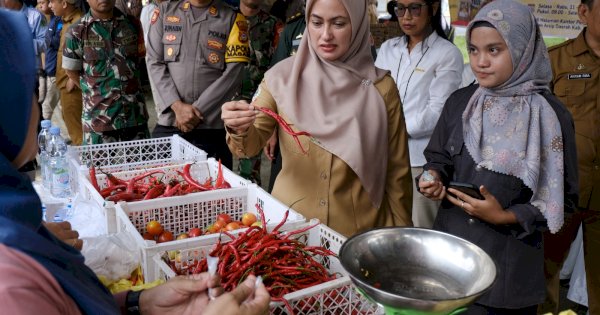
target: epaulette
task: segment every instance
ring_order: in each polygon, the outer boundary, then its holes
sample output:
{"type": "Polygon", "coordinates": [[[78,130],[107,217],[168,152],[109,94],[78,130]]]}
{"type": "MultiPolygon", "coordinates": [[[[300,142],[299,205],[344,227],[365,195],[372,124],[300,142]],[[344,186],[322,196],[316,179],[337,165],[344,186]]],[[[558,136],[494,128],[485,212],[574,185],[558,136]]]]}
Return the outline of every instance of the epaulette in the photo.
{"type": "Polygon", "coordinates": [[[303,12],[299,12],[289,17],[286,21],[286,23],[290,23],[294,21],[304,17],[304,13],[303,12]]]}
{"type": "Polygon", "coordinates": [[[549,53],[551,51],[567,45],[574,41],[576,39],[574,38],[565,41],[559,44],[557,44],[548,48],[549,53]]]}

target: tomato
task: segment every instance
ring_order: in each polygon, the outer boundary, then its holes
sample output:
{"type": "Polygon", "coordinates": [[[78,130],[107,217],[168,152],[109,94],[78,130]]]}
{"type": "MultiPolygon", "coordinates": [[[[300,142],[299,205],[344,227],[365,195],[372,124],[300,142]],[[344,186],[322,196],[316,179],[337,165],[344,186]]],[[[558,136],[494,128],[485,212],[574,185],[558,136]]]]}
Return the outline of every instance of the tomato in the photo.
{"type": "Polygon", "coordinates": [[[218,231],[225,227],[228,224],[223,221],[217,220],[219,221],[214,222],[212,226],[214,226],[214,228],[218,231]]]}
{"type": "Polygon", "coordinates": [[[250,226],[257,221],[257,218],[255,214],[247,212],[242,215],[242,219],[241,220],[242,224],[246,226],[250,226]]]}
{"type": "Polygon", "coordinates": [[[151,235],[156,236],[160,235],[163,231],[163,228],[161,224],[157,221],[153,220],[153,221],[148,222],[146,228],[147,232],[151,235]]]}
{"type": "Polygon", "coordinates": [[[143,239],[148,240],[155,240],[153,235],[151,235],[151,234],[147,232],[142,235],[143,239]]]}
{"type": "Polygon", "coordinates": [[[188,234],[189,233],[183,233],[176,237],[177,240],[186,239],[190,237],[188,234]]]}
{"type": "Polygon", "coordinates": [[[190,237],[197,237],[202,235],[202,230],[199,228],[193,228],[188,232],[190,233],[188,233],[190,237]]]}
{"type": "Polygon", "coordinates": [[[174,239],[173,233],[169,231],[163,231],[159,236],[157,242],[160,243],[167,242],[175,240],[174,239]]]}
{"type": "Polygon", "coordinates": [[[228,214],[222,213],[218,215],[217,216],[217,221],[221,221],[225,222],[225,224],[231,223],[232,221],[231,217],[228,214]]]}
{"type": "Polygon", "coordinates": [[[208,226],[206,229],[205,234],[211,234],[216,233],[222,228],[218,225],[213,225],[215,224],[208,226]]]}
{"type": "Polygon", "coordinates": [[[230,231],[242,228],[238,222],[231,222],[225,226],[225,230],[230,231]]]}

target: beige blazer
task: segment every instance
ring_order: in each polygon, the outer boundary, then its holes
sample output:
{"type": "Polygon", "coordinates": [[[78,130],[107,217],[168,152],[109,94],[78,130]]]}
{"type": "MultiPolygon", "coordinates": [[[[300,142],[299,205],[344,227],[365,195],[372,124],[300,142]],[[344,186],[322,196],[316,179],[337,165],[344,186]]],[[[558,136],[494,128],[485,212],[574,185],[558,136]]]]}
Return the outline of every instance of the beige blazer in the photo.
{"type": "MultiPolygon", "coordinates": [[[[387,177],[381,179],[381,185],[385,185],[385,195],[380,209],[374,208],[367,192],[354,172],[344,161],[322,148],[305,136],[300,136],[300,141],[308,154],[304,155],[292,137],[278,128],[275,120],[263,114],[259,114],[253,125],[246,133],[236,135],[228,132],[227,143],[233,154],[239,157],[252,157],[260,152],[273,132],[277,127],[282,159],[282,168],[275,182],[272,193],[274,197],[301,213],[308,219],[315,218],[342,234],[348,236],[377,227],[388,226],[412,226],[411,216],[412,194],[411,174],[407,142],[408,138],[402,109],[396,85],[389,75],[375,84],[386,104],[388,116],[388,155],[387,177]]],[[[278,112],[277,105],[263,80],[253,104],[278,112]]],[[[286,121],[291,122],[283,113],[279,113],[286,121]]],[[[371,126],[376,129],[385,126],[371,126]]]]}

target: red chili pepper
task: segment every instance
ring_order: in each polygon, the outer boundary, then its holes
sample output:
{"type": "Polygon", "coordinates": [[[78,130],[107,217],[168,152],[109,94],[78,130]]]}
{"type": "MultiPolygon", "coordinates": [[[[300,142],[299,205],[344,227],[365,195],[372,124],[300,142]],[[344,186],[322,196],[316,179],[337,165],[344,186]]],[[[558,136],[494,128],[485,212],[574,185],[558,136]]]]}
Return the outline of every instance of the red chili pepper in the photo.
{"type": "Polygon", "coordinates": [[[300,148],[303,154],[307,154],[307,153],[300,142],[298,136],[304,135],[305,136],[311,137],[310,133],[303,131],[295,132],[287,122],[279,115],[273,111],[267,108],[263,107],[259,107],[255,106],[255,108],[261,112],[275,119],[285,132],[292,136],[300,148]]]}
{"type": "Polygon", "coordinates": [[[159,184],[150,189],[144,197],[143,200],[146,200],[153,199],[161,195],[164,191],[165,190],[164,185],[160,184],[159,184]]]}
{"type": "Polygon", "coordinates": [[[126,189],[126,185],[117,185],[113,186],[110,186],[106,188],[101,190],[100,193],[101,196],[106,199],[109,196],[115,192],[119,192],[120,190],[124,190],[126,189]]]}
{"type": "Polygon", "coordinates": [[[89,168],[89,172],[90,180],[94,188],[99,192],[101,191],[99,187],[96,175],[96,170],[94,166],[93,165],[89,168]]]}
{"type": "Polygon", "coordinates": [[[155,174],[160,173],[164,174],[164,171],[160,170],[154,170],[137,176],[130,180],[127,184],[127,192],[132,193],[133,193],[135,186],[136,182],[144,178],[155,174]]]}
{"type": "Polygon", "coordinates": [[[143,195],[125,192],[121,192],[123,193],[118,193],[114,195],[107,197],[106,200],[115,202],[122,201],[132,201],[139,200],[143,198],[143,195]]]}
{"type": "Polygon", "coordinates": [[[183,169],[183,173],[179,172],[178,173],[192,186],[202,191],[211,190],[214,188],[212,187],[208,187],[203,185],[199,183],[194,179],[192,177],[190,173],[191,168],[192,164],[186,164],[183,169]]]}
{"type": "Polygon", "coordinates": [[[215,182],[215,188],[218,189],[231,188],[231,185],[226,181],[225,180],[223,174],[221,161],[219,158],[218,165],[218,171],[217,178],[215,182]]]}
{"type": "Polygon", "coordinates": [[[177,194],[181,188],[182,187],[180,183],[178,183],[169,188],[164,192],[163,196],[165,197],[169,197],[173,196],[177,194]]]}

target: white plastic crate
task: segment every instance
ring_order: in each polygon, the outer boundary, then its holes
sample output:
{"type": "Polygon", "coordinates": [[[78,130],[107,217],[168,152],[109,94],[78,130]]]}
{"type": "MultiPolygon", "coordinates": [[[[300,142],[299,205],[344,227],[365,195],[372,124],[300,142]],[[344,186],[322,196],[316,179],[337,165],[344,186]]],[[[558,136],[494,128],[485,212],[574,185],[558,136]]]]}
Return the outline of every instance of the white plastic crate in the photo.
{"type": "Polygon", "coordinates": [[[131,170],[148,168],[194,161],[203,161],[207,159],[207,153],[193,145],[178,135],[174,135],[170,137],[156,138],[92,145],[78,146],[69,146],[68,157],[72,192],[81,192],[80,173],[88,173],[89,167],[94,166],[110,173],[131,170]]]}
{"type": "MultiPolygon", "coordinates": [[[[146,225],[149,221],[155,220],[160,222],[164,229],[173,233],[175,237],[197,227],[204,229],[215,222],[218,214],[224,213],[230,215],[234,221],[239,221],[243,213],[250,212],[256,214],[260,221],[260,217],[255,204],[259,204],[264,211],[267,222],[267,228],[272,228],[283,220],[285,212],[289,207],[276,200],[264,190],[254,184],[243,187],[192,194],[175,198],[168,198],[128,203],[120,202],[116,206],[117,231],[126,231],[134,237],[142,257],[142,266],[146,282],[151,282],[157,279],[158,273],[157,267],[152,258],[155,254],[173,250],[177,250],[215,244],[220,237],[219,233],[161,243],[143,239],[142,235],[145,231],[146,225]]],[[[287,220],[283,228],[288,229],[302,225],[306,220],[302,215],[290,209],[287,220]]],[[[245,229],[239,229],[229,233],[236,234],[245,229]]]]}
{"type": "MultiPolygon", "coordinates": [[[[294,314],[376,314],[381,313],[377,306],[368,301],[357,292],[346,272],[341,265],[337,257],[330,257],[315,256],[316,260],[320,262],[330,273],[340,275],[337,279],[284,295],[284,297],[292,308],[294,314]]],[[[339,250],[346,238],[323,224],[319,225],[301,234],[294,236],[309,246],[320,246],[339,254],[339,250]]],[[[212,249],[214,244],[204,244],[199,246],[179,248],[180,261],[186,263],[192,263],[205,257],[212,249]]],[[[152,258],[158,269],[158,278],[166,280],[176,276],[175,272],[161,258],[161,253],[157,253],[152,258]]],[[[270,309],[270,314],[290,314],[283,302],[271,302],[270,309]]],[[[318,220],[314,219],[309,222],[293,228],[297,229],[316,224],[318,220]]],[[[228,237],[223,237],[224,242],[228,237]]],[[[287,228],[283,230],[291,230],[287,228]]]]}
{"type": "MultiPolygon", "coordinates": [[[[111,201],[106,201],[93,186],[90,180],[89,172],[79,171],[79,193],[83,199],[94,201],[97,205],[105,210],[108,230],[107,232],[111,233],[115,232],[114,227],[116,226],[115,219],[115,203],[111,201]]],[[[168,183],[170,179],[183,179],[177,174],[176,170],[182,171],[185,164],[174,164],[159,167],[130,170],[126,171],[115,172],[111,173],[118,178],[124,180],[128,180],[138,175],[154,170],[161,170],[165,171],[163,182],[168,183]]],[[[218,162],[213,158],[209,158],[208,160],[195,162],[191,169],[190,173],[194,179],[202,183],[210,176],[214,181],[218,173],[218,162]]],[[[247,186],[251,182],[234,173],[224,166],[222,166],[223,178],[233,187],[240,187],[247,186]]],[[[100,189],[108,187],[108,177],[98,169],[96,173],[97,182],[100,189]]],[[[159,199],[170,199],[177,198],[180,196],[167,197],[159,199]]],[[[207,192],[199,192],[193,194],[203,194],[207,192]]],[[[134,204],[141,201],[133,201],[134,204]]]]}
{"type": "Polygon", "coordinates": [[[71,161],[71,166],[75,166],[79,169],[87,170],[89,166],[93,165],[97,168],[101,168],[108,172],[124,171],[173,164],[179,164],[188,161],[203,161],[207,159],[207,153],[193,145],[178,135],[174,135],[171,137],[155,138],[95,145],[77,146],[69,146],[69,157],[71,161]]]}

